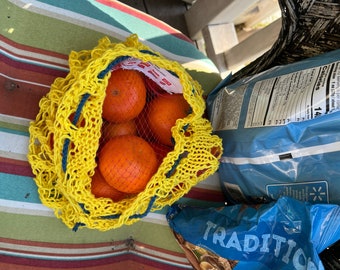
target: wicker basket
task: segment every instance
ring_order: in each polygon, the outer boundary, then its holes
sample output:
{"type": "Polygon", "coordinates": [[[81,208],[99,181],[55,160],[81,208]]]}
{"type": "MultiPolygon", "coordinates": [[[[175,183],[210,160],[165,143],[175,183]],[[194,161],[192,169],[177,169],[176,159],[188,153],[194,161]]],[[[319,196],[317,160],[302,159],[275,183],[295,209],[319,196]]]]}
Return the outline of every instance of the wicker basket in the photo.
{"type": "Polygon", "coordinates": [[[277,65],[283,65],[301,60],[340,48],[340,2],[337,0],[325,0],[321,1],[307,0],[278,0],[281,9],[282,25],[278,38],[270,50],[242,69],[233,75],[231,82],[235,82],[245,77],[254,75],[277,65]]]}

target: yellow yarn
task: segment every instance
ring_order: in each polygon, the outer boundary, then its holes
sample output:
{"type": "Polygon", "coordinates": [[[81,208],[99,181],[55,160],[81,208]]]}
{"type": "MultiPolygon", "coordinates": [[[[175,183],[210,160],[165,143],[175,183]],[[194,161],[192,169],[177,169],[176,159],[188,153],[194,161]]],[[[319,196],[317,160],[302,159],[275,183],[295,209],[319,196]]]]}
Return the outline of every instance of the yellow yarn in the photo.
{"type": "Polygon", "coordinates": [[[173,203],[183,196],[195,185],[217,170],[220,156],[216,157],[211,153],[211,149],[219,148],[222,154],[222,144],[220,138],[212,134],[212,128],[210,122],[202,117],[205,109],[205,103],[202,97],[203,91],[198,83],[194,81],[179,63],[167,59],[152,50],[138,41],[137,35],[132,35],[124,43],[111,43],[108,38],[102,38],[94,49],[71,53],[69,57],[70,70],[66,78],[57,78],[51,86],[49,93],[39,102],[40,110],[36,118],[29,126],[30,138],[28,159],[31,165],[42,203],[53,209],[56,216],[61,219],[69,227],[75,229],[84,226],[101,230],[117,228],[125,224],[131,224],[139,220],[149,212],[157,210],[173,203]],[[186,117],[178,120],[172,130],[172,134],[175,141],[174,150],[168,154],[144,190],[134,197],[115,202],[107,198],[95,198],[91,192],[91,178],[97,165],[95,160],[101,134],[102,118],[102,106],[105,95],[105,90],[111,73],[107,72],[102,78],[101,72],[120,56],[129,56],[148,62],[177,74],[183,87],[183,94],[192,109],[192,113],[186,117]],[[78,127],[71,123],[70,115],[76,115],[77,109],[81,111],[81,115],[84,125],[78,127]]]}

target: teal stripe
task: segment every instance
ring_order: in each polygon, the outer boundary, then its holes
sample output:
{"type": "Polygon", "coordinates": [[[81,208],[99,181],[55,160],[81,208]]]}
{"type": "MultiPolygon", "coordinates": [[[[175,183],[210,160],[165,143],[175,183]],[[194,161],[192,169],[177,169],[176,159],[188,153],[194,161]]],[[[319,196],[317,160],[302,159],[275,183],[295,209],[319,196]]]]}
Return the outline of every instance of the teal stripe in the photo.
{"type": "Polygon", "coordinates": [[[21,176],[3,173],[0,173],[0,198],[2,199],[18,201],[30,203],[41,203],[39,197],[36,185],[32,177],[21,176]]]}
{"type": "MultiPolygon", "coordinates": [[[[1,185],[0,192],[0,198],[3,199],[19,201],[33,203],[41,203],[40,199],[38,194],[37,187],[34,181],[31,177],[20,176],[2,173],[0,173],[0,181],[1,185]]],[[[183,197],[177,202],[183,204],[206,208],[209,207],[219,207],[224,205],[223,202],[212,202],[201,200],[194,199],[183,197]]],[[[166,215],[168,207],[164,207],[164,208],[154,213],[166,215]]]]}
{"type": "Polygon", "coordinates": [[[87,17],[98,20],[128,32],[132,33],[128,28],[123,25],[129,25],[128,23],[124,24],[120,24],[116,19],[121,12],[103,5],[99,4],[94,1],[88,0],[71,0],[73,1],[65,0],[60,0],[56,1],[52,0],[44,0],[39,2],[43,3],[63,9],[69,10],[69,11],[80,14],[87,17]]]}
{"type": "Polygon", "coordinates": [[[10,128],[2,122],[0,122],[0,131],[3,132],[19,135],[25,136],[29,137],[28,127],[24,128],[20,126],[10,126],[10,128]]]}

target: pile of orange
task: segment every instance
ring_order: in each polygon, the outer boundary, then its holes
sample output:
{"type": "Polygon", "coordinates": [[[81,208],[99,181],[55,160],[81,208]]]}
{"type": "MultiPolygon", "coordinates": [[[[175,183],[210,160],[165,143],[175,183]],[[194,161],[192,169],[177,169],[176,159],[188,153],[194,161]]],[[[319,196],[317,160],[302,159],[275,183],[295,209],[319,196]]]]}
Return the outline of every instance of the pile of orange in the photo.
{"type": "Polygon", "coordinates": [[[98,166],[92,179],[91,190],[95,197],[105,197],[117,201],[133,196],[144,190],[150,179],[156,172],[163,159],[173,148],[174,144],[171,134],[171,130],[177,119],[186,117],[190,112],[190,107],[184,98],[182,94],[169,94],[158,87],[157,91],[151,88],[157,86],[141,72],[134,70],[119,69],[112,72],[107,86],[102,115],[103,119],[102,134],[97,156],[98,166]]]}

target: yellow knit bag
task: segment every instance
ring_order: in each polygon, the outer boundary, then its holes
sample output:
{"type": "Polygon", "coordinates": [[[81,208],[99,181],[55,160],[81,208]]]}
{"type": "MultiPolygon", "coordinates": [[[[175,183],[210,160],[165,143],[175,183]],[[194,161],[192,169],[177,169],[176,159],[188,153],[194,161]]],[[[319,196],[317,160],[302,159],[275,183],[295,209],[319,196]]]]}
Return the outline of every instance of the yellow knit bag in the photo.
{"type": "Polygon", "coordinates": [[[111,43],[108,38],[102,38],[94,49],[71,53],[69,57],[69,72],[66,78],[57,78],[51,86],[49,93],[39,102],[40,110],[36,118],[29,126],[30,137],[28,159],[31,165],[42,203],[54,210],[55,215],[59,218],[70,228],[76,230],[80,227],[107,230],[134,223],[144,217],[151,211],[155,211],[173,203],[183,196],[195,185],[206,178],[217,170],[222,150],[222,143],[220,138],[213,134],[210,122],[204,118],[205,102],[202,96],[203,92],[199,83],[194,80],[179,63],[169,60],[138,41],[137,35],[131,35],[124,43],[111,43]],[[183,95],[193,111],[183,119],[178,119],[172,130],[174,147],[163,160],[156,173],[152,176],[145,189],[136,195],[114,202],[109,198],[96,198],[91,192],[91,180],[97,165],[96,158],[101,135],[102,119],[102,108],[105,96],[105,91],[112,68],[127,58],[137,59],[168,71],[177,76],[183,89],[183,95]],[[83,125],[77,125],[81,118],[83,125]]]}

